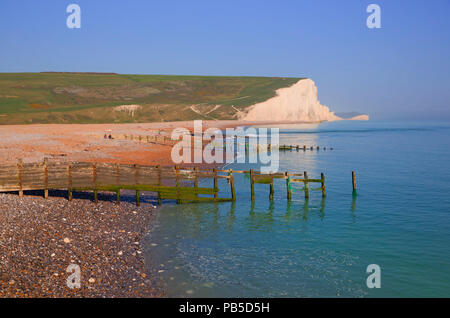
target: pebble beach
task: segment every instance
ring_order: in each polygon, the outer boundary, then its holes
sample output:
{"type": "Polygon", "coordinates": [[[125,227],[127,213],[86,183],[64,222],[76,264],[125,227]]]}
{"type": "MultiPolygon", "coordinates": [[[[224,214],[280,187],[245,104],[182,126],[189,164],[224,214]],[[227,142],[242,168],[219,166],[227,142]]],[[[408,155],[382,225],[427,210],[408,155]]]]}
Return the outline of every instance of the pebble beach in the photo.
{"type": "Polygon", "coordinates": [[[99,192],[99,201],[97,205],[91,200],[92,193],[74,193],[74,199],[70,202],[64,198],[64,191],[50,193],[49,199],[45,199],[37,194],[25,194],[21,199],[16,193],[0,194],[0,251],[0,297],[163,297],[164,293],[156,281],[152,279],[146,270],[141,249],[141,240],[150,230],[151,222],[156,212],[156,207],[151,203],[143,201],[139,208],[132,202],[134,198],[131,194],[127,203],[127,195],[123,196],[121,204],[116,205],[115,196],[99,192]],[[78,265],[81,271],[80,288],[68,288],[67,279],[73,273],[68,273],[67,269],[70,264],[78,265]]]}

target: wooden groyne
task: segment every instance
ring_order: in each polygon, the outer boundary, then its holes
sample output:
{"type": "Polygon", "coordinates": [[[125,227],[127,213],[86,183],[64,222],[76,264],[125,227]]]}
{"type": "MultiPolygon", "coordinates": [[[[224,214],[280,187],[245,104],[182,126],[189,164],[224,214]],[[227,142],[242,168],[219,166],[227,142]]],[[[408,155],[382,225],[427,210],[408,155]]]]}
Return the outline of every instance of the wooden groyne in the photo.
{"type": "Polygon", "coordinates": [[[93,191],[95,203],[97,202],[98,191],[112,192],[116,193],[116,199],[119,204],[121,190],[136,190],[136,204],[140,205],[140,191],[156,192],[158,196],[158,205],[162,199],[174,199],[179,203],[186,202],[217,202],[236,201],[236,191],[234,179],[235,174],[245,174],[250,180],[251,201],[255,200],[254,184],[269,184],[269,199],[274,200],[274,179],[286,180],[286,186],[287,200],[291,200],[293,191],[299,190],[304,192],[305,198],[309,198],[310,190],[318,190],[322,192],[322,196],[326,197],[325,182],[325,177],[322,172],[320,179],[309,178],[307,172],[299,173],[282,172],[263,175],[260,171],[248,170],[217,169],[199,168],[184,168],[176,166],[165,167],[159,166],[148,166],[102,163],[74,162],[50,162],[46,159],[39,163],[24,163],[20,158],[15,165],[0,165],[0,192],[19,192],[19,196],[23,196],[23,191],[32,190],[42,190],[46,199],[50,190],[67,190],[67,198],[72,201],[72,191],[93,191]],[[230,189],[231,197],[227,198],[219,197],[218,179],[227,179],[230,189]],[[213,179],[213,187],[199,187],[199,179],[213,179]],[[296,183],[300,183],[304,186],[300,190],[291,186],[296,183]],[[311,188],[310,183],[318,183],[321,187],[311,188]]]}
{"type": "MultiPolygon", "coordinates": [[[[264,145],[259,144],[251,146],[248,138],[245,138],[245,149],[248,150],[253,147],[258,151],[266,150],[270,152],[273,148],[277,148],[281,151],[310,151],[317,150],[315,151],[324,150],[332,150],[335,148],[331,147],[310,146],[302,145],[304,146],[296,145],[285,145],[287,144],[279,145],[273,145],[269,143],[264,145]]],[[[178,140],[174,140],[166,136],[160,135],[128,135],[124,134],[123,139],[131,141],[151,143],[174,146],[173,145],[178,142],[178,140]]],[[[226,148],[226,142],[223,141],[223,148],[226,148]]]]}
{"type": "MultiPolygon", "coordinates": [[[[300,151],[300,150],[305,151],[309,150],[311,151],[316,150],[318,151],[322,149],[323,150],[327,150],[327,147],[314,146],[310,146],[302,145],[304,146],[296,145],[279,145],[279,150],[282,151],[295,151],[293,150],[300,151]]],[[[329,150],[333,150],[335,148],[331,147],[330,146],[329,150]]]]}

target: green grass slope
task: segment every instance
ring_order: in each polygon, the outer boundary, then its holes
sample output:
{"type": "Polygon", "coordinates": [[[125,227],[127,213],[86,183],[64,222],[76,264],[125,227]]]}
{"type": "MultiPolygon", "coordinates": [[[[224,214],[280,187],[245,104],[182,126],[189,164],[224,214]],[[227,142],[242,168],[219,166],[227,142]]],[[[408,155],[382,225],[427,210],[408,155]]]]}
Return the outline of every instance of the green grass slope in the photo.
{"type": "Polygon", "coordinates": [[[106,73],[0,73],[0,124],[59,123],[112,123],[174,121],[198,119],[235,119],[236,112],[256,103],[264,101],[274,96],[277,89],[290,86],[297,82],[300,78],[238,77],[142,75],[129,75],[106,73]],[[115,110],[115,107],[121,105],[140,105],[140,109],[133,113],[115,110]]]}

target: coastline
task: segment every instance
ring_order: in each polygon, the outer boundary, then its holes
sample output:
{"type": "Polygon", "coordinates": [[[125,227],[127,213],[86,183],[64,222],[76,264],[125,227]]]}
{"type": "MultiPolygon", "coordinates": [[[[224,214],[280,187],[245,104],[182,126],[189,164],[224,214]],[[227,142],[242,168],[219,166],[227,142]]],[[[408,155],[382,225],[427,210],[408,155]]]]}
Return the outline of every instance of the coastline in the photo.
{"type": "MultiPolygon", "coordinates": [[[[20,157],[25,162],[42,162],[46,157],[50,160],[67,161],[105,162],[110,163],[148,165],[173,165],[170,159],[171,147],[167,145],[126,140],[122,137],[126,134],[131,135],[153,136],[159,134],[169,137],[172,130],[178,126],[193,131],[193,121],[185,121],[183,122],[144,123],[128,124],[44,124],[22,125],[0,125],[0,161],[6,164],[15,164],[20,157]],[[114,139],[104,139],[104,134],[111,132],[114,139]]],[[[220,129],[233,128],[240,126],[262,125],[291,123],[315,123],[311,122],[236,121],[227,120],[223,121],[203,121],[203,129],[212,127],[220,129]]]]}
{"type": "MultiPolygon", "coordinates": [[[[99,205],[92,203],[92,193],[74,193],[74,201],[66,201],[64,191],[50,191],[49,199],[43,200],[40,193],[29,191],[22,199],[16,194],[0,194],[1,213],[0,220],[5,225],[0,231],[0,245],[6,257],[2,257],[0,264],[0,297],[165,297],[163,284],[150,274],[150,264],[146,264],[142,252],[142,239],[151,231],[158,209],[153,205],[155,198],[151,193],[141,193],[141,208],[134,205],[134,193],[130,193],[128,203],[125,190],[122,205],[116,205],[113,194],[99,193],[99,205]],[[66,271],[69,264],[80,264],[83,284],[80,289],[69,289],[65,281],[69,275],[66,271]]],[[[193,122],[182,122],[127,124],[71,125],[16,125],[0,126],[0,159],[5,163],[14,164],[19,157],[25,162],[36,162],[48,157],[55,160],[105,162],[151,165],[173,165],[170,159],[170,146],[117,139],[103,139],[104,130],[111,130],[114,137],[123,134],[155,134],[159,129],[162,135],[169,136],[172,128],[183,127],[193,131],[193,122]]],[[[222,130],[239,126],[274,124],[274,122],[222,121],[205,121],[203,129],[214,127],[222,130]]]]}

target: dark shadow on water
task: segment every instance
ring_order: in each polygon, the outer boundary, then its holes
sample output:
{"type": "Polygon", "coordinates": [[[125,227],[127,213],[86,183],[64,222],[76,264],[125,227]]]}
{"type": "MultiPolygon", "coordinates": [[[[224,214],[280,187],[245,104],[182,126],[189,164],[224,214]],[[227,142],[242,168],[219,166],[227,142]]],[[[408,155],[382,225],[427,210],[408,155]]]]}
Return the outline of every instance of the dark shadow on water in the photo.
{"type": "MultiPolygon", "coordinates": [[[[94,195],[92,191],[73,191],[72,196],[73,199],[88,200],[94,203],[94,195]]],[[[122,190],[120,198],[121,202],[134,203],[136,202],[136,192],[129,190],[122,190]]],[[[142,192],[141,190],[140,201],[142,203],[157,204],[157,197],[155,193],[149,192],[142,192]]],[[[109,202],[116,202],[116,193],[108,192],[102,192],[98,191],[98,201],[109,202]]],[[[60,198],[68,200],[68,190],[49,190],[49,198],[60,198]]],[[[44,190],[25,190],[23,192],[24,196],[40,197],[44,200],[44,190]]],[[[5,193],[19,196],[19,191],[13,191],[5,193]]]]}

